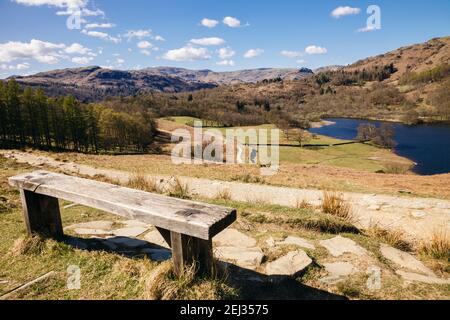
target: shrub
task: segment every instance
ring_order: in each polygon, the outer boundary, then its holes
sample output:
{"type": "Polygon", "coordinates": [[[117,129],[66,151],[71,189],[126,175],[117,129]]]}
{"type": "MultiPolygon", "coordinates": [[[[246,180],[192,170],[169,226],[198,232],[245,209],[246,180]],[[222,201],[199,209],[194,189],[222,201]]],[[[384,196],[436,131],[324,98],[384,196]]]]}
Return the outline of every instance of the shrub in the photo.
{"type": "Polygon", "coordinates": [[[351,208],[350,204],[344,200],[343,195],[333,192],[324,192],[324,196],[322,204],[322,210],[324,213],[339,217],[341,219],[350,222],[354,222],[354,217],[351,208]]]}
{"type": "Polygon", "coordinates": [[[216,199],[221,200],[231,200],[232,197],[231,192],[229,189],[224,189],[220,191],[219,191],[217,195],[216,194],[216,199]]]}
{"type": "Polygon", "coordinates": [[[178,198],[183,199],[189,199],[191,198],[189,185],[185,183],[182,183],[179,178],[175,178],[175,179],[172,184],[169,191],[169,196],[178,198]]]}
{"type": "Polygon", "coordinates": [[[382,228],[377,224],[372,224],[366,231],[367,235],[374,237],[388,244],[397,249],[405,251],[412,251],[412,244],[405,239],[405,235],[403,231],[399,230],[390,230],[382,228]]]}
{"type": "Polygon", "coordinates": [[[424,254],[437,259],[443,259],[450,260],[450,236],[446,230],[440,229],[442,230],[437,230],[433,232],[431,239],[427,241],[423,241],[420,247],[419,251],[424,254]]]}
{"type": "Polygon", "coordinates": [[[140,173],[133,173],[130,177],[127,184],[127,187],[134,189],[142,190],[148,192],[156,193],[160,193],[160,191],[156,180],[155,179],[151,179],[140,173]]]}
{"type": "Polygon", "coordinates": [[[182,276],[178,278],[174,275],[172,263],[166,262],[155,269],[148,278],[146,282],[146,298],[152,300],[210,300],[233,299],[238,297],[237,291],[226,283],[226,277],[220,278],[216,277],[206,278],[200,278],[195,276],[195,267],[193,266],[186,268],[182,276]]]}

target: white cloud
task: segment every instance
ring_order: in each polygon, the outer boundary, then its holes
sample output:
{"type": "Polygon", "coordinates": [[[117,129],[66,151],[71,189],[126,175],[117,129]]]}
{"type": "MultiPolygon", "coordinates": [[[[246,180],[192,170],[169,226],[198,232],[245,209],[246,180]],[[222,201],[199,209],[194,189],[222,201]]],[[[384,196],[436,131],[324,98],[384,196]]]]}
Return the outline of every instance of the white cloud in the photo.
{"type": "Polygon", "coordinates": [[[217,65],[226,66],[234,66],[235,64],[236,63],[232,60],[223,60],[221,61],[220,61],[216,63],[217,65]]]}
{"type": "Polygon", "coordinates": [[[307,61],[303,59],[299,59],[301,60],[297,60],[296,63],[300,65],[302,65],[306,63],[307,61]]]}
{"type": "Polygon", "coordinates": [[[205,18],[203,20],[202,18],[201,25],[202,25],[209,28],[213,28],[217,26],[219,23],[219,21],[211,19],[205,18]]]}
{"type": "Polygon", "coordinates": [[[125,35],[124,33],[124,37],[128,39],[128,41],[130,41],[134,39],[142,40],[143,39],[151,36],[151,31],[150,29],[146,30],[140,29],[142,30],[129,30],[125,35]]]}
{"type": "Polygon", "coordinates": [[[100,23],[102,24],[96,23],[86,24],[85,27],[87,29],[92,29],[99,28],[104,29],[109,28],[113,28],[117,25],[110,23],[100,23]]]}
{"type": "Polygon", "coordinates": [[[237,53],[230,48],[222,48],[217,51],[218,52],[218,56],[222,59],[227,59],[232,57],[237,53]]]}
{"type": "Polygon", "coordinates": [[[28,69],[30,68],[30,64],[28,63],[23,63],[19,64],[15,65],[17,66],[12,66],[17,70],[23,70],[28,69]]]}
{"type": "Polygon", "coordinates": [[[360,8],[355,8],[347,6],[340,6],[333,10],[331,14],[334,18],[339,18],[343,16],[352,15],[356,15],[360,13],[360,8]]]}
{"type": "Polygon", "coordinates": [[[147,56],[150,56],[151,54],[152,53],[148,50],[144,49],[139,51],[141,52],[141,53],[147,56]]]}
{"type": "Polygon", "coordinates": [[[105,12],[99,9],[94,10],[86,9],[88,8],[83,8],[81,11],[82,16],[105,16],[105,12]]]}
{"type": "Polygon", "coordinates": [[[314,45],[312,45],[305,48],[305,52],[310,55],[325,54],[327,53],[327,49],[326,48],[314,45]]]}
{"type": "Polygon", "coordinates": [[[94,59],[91,57],[73,57],[71,60],[73,63],[80,64],[84,65],[89,63],[94,59]]]}
{"type": "Polygon", "coordinates": [[[88,2],[88,0],[12,0],[15,2],[19,4],[30,6],[44,6],[42,5],[52,6],[60,8],[67,8],[71,9],[82,8],[86,6],[88,2]]]}
{"type": "Polygon", "coordinates": [[[303,53],[301,52],[295,51],[283,50],[282,52],[281,50],[281,55],[282,55],[289,58],[294,58],[302,56],[303,53]]]}
{"type": "Polygon", "coordinates": [[[89,31],[85,29],[84,29],[80,32],[88,36],[101,39],[106,41],[110,41],[117,44],[121,42],[121,39],[116,37],[111,36],[107,33],[98,31],[89,31]]]}
{"type": "Polygon", "coordinates": [[[137,45],[138,48],[143,49],[148,49],[153,47],[153,44],[148,41],[140,41],[137,45]]]}
{"type": "Polygon", "coordinates": [[[209,38],[203,38],[195,39],[191,39],[190,42],[197,45],[206,46],[214,46],[221,45],[225,43],[225,40],[222,39],[217,37],[211,37],[209,38]]]}
{"type": "Polygon", "coordinates": [[[189,61],[208,60],[211,58],[210,51],[205,48],[197,48],[189,45],[184,47],[177,49],[170,50],[163,55],[163,59],[174,61],[189,61]]]}
{"type": "Polygon", "coordinates": [[[163,36],[158,35],[154,37],[154,40],[157,41],[166,41],[165,38],[161,37],[163,36]]]}
{"type": "Polygon", "coordinates": [[[58,62],[63,56],[60,52],[60,50],[66,48],[65,44],[57,44],[34,39],[29,42],[31,43],[17,42],[9,42],[0,44],[0,62],[9,62],[20,59],[33,59],[39,62],[49,64],[54,64],[58,62]]]}
{"type": "Polygon", "coordinates": [[[68,47],[64,49],[65,52],[69,54],[76,54],[83,55],[96,56],[96,54],[92,52],[92,50],[83,46],[82,45],[77,43],[74,43],[68,47]]]}
{"type": "MultiPolygon", "coordinates": [[[[55,7],[62,10],[56,12],[57,15],[62,16],[69,16],[75,13],[79,13],[81,17],[82,16],[105,16],[105,14],[102,10],[98,9],[92,10],[88,8],[89,0],[12,0],[15,2],[22,5],[31,6],[44,6],[55,7]]],[[[83,18],[83,24],[85,21],[83,18]]]]}
{"type": "Polygon", "coordinates": [[[28,63],[19,63],[21,64],[12,65],[8,65],[4,64],[0,65],[0,70],[25,70],[30,68],[30,64],[28,63]]]}
{"type": "Polygon", "coordinates": [[[232,17],[228,16],[223,19],[223,23],[228,26],[234,28],[241,27],[241,23],[239,19],[232,17]]]}
{"type": "Polygon", "coordinates": [[[257,57],[263,54],[264,52],[264,50],[262,49],[250,49],[244,54],[244,58],[252,58],[257,57]]]}
{"type": "MultiPolygon", "coordinates": [[[[62,43],[57,44],[34,39],[28,43],[18,42],[9,42],[0,44],[0,62],[11,62],[17,60],[34,60],[40,63],[49,64],[55,64],[63,60],[71,61],[71,62],[79,64],[86,64],[93,60],[98,55],[90,49],[85,47],[78,43],[74,43],[68,46],[62,43]]],[[[21,70],[28,69],[30,66],[28,62],[23,62],[13,66],[7,66],[11,70],[21,70]]]]}

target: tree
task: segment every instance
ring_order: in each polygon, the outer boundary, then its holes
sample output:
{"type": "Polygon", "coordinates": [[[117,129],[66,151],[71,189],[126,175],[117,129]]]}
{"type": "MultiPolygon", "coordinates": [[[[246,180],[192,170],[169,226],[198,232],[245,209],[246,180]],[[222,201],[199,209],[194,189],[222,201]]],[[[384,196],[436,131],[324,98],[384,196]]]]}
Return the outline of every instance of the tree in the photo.
{"type": "Polygon", "coordinates": [[[415,125],[419,123],[419,114],[416,110],[412,109],[410,109],[403,117],[403,121],[407,124],[411,125],[415,125]]]}
{"type": "Polygon", "coordinates": [[[358,131],[357,140],[363,142],[371,142],[379,146],[387,148],[391,148],[396,145],[395,138],[395,130],[393,125],[389,123],[384,123],[378,128],[372,124],[362,124],[358,127],[358,131]]]}
{"type": "Polygon", "coordinates": [[[238,100],[236,103],[236,108],[239,113],[241,113],[245,111],[245,103],[238,100]]]}
{"type": "Polygon", "coordinates": [[[271,107],[270,102],[268,99],[265,99],[264,104],[264,109],[266,112],[270,112],[271,111],[271,107]]]}
{"type": "Polygon", "coordinates": [[[297,135],[296,134],[296,139],[299,143],[301,147],[302,149],[304,145],[304,144],[310,141],[313,137],[311,133],[305,130],[300,129],[297,135]]]}
{"type": "Polygon", "coordinates": [[[433,93],[430,100],[431,100],[431,104],[436,108],[437,112],[437,116],[441,118],[441,120],[450,120],[450,81],[448,81],[445,83],[433,93]]]}
{"type": "Polygon", "coordinates": [[[358,141],[363,142],[372,141],[377,134],[377,129],[375,125],[366,123],[368,124],[362,124],[358,127],[357,132],[357,138],[356,138],[358,141]]]}
{"type": "Polygon", "coordinates": [[[8,126],[12,137],[12,141],[16,144],[18,143],[22,146],[26,144],[25,138],[21,108],[20,99],[20,89],[18,83],[13,79],[7,83],[6,96],[7,112],[9,116],[8,121],[8,126]]]}
{"type": "Polygon", "coordinates": [[[277,124],[278,128],[282,130],[286,136],[286,137],[289,141],[290,138],[289,131],[291,127],[289,122],[287,120],[283,119],[279,119],[277,122],[277,124]]]}
{"type": "Polygon", "coordinates": [[[115,111],[107,107],[99,105],[87,105],[79,103],[74,97],[70,96],[59,98],[47,98],[41,90],[26,89],[22,92],[13,79],[12,80],[6,83],[0,82],[0,145],[5,147],[32,146],[38,148],[91,152],[115,150],[145,151],[152,142],[156,132],[152,114],[139,106],[130,106],[125,101],[123,110],[115,111]]]}
{"type": "Polygon", "coordinates": [[[373,142],[380,146],[387,148],[391,148],[395,147],[396,144],[395,139],[395,129],[393,125],[389,123],[383,123],[377,131],[378,131],[378,135],[374,138],[373,142]]]}

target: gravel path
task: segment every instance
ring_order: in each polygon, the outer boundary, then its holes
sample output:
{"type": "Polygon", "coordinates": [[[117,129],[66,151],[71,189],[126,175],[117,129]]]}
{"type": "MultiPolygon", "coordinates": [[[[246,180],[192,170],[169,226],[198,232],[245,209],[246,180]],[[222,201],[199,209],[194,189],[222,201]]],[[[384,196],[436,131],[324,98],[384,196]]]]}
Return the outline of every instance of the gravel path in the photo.
{"type": "MultiPolygon", "coordinates": [[[[422,198],[384,195],[380,194],[366,194],[343,192],[345,199],[351,203],[354,213],[358,220],[357,227],[366,228],[374,223],[384,228],[402,230],[413,240],[427,239],[435,230],[444,228],[450,231],[450,201],[430,198],[422,198]]],[[[228,190],[231,195],[231,199],[237,201],[251,202],[260,201],[294,208],[299,203],[304,201],[317,206],[321,204],[323,192],[319,190],[312,190],[233,182],[218,181],[186,177],[178,177],[182,183],[187,184],[192,194],[208,198],[214,198],[221,192],[228,190]]],[[[13,159],[21,163],[27,163],[34,166],[45,166],[71,173],[76,173],[89,176],[101,175],[124,182],[128,181],[130,173],[122,171],[96,168],[90,166],[73,163],[64,163],[49,157],[44,157],[24,152],[0,150],[0,156],[13,159]]],[[[174,177],[162,176],[152,176],[161,181],[169,181],[174,177]]]]}

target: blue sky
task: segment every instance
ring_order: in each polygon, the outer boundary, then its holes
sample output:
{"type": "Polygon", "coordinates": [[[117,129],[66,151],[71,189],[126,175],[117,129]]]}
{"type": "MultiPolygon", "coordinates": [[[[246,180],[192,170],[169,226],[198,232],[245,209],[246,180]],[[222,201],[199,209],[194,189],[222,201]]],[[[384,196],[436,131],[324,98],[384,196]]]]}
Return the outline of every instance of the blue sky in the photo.
{"type": "Polygon", "coordinates": [[[434,37],[450,36],[450,1],[384,0],[365,1],[235,0],[130,0],[126,1],[96,0],[0,0],[0,79],[13,74],[27,74],[60,68],[96,65],[120,69],[131,69],[158,66],[170,66],[221,71],[266,67],[313,68],[335,64],[345,65],[366,57],[382,53],[406,45],[426,41],[434,37]],[[381,11],[381,29],[367,28],[367,9],[369,5],[377,5],[381,11]],[[79,28],[71,29],[67,28],[67,20],[71,17],[80,22],[79,28]]]}

